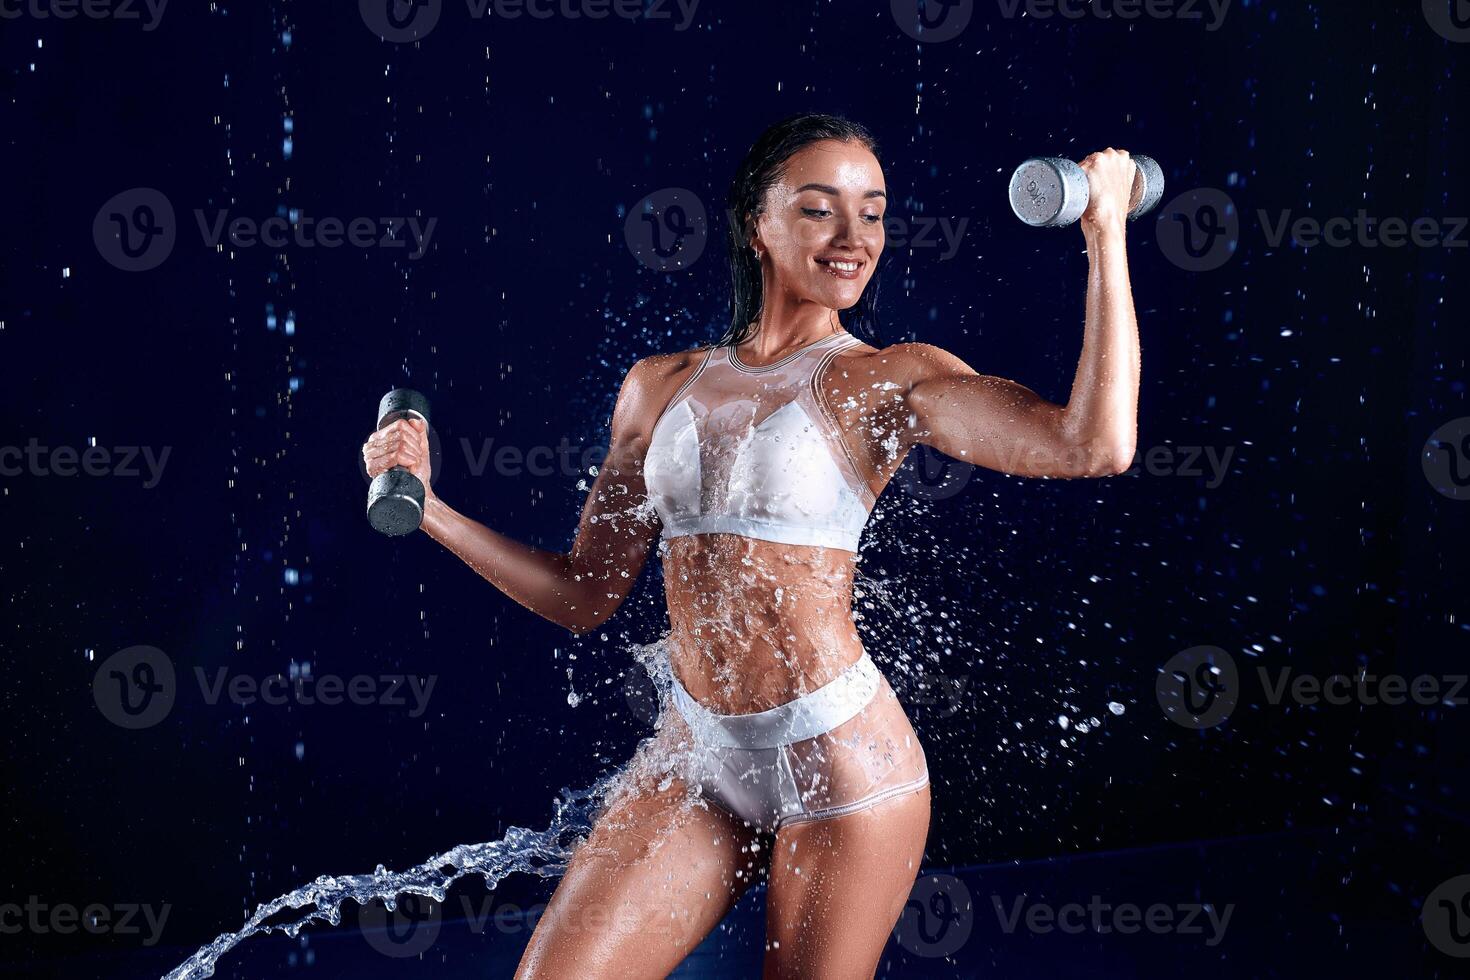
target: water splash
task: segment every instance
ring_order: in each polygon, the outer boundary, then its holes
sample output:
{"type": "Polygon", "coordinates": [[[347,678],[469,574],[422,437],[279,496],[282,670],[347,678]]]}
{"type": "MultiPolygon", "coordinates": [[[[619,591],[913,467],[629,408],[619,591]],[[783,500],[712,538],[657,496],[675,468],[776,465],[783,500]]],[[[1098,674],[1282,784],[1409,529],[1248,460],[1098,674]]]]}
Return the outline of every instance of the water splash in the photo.
{"type": "MultiPolygon", "coordinates": [[[[417,895],[443,903],[449,887],[468,875],[479,875],[491,891],[511,873],[521,872],[547,878],[561,877],[577,847],[586,839],[600,808],[628,769],[648,756],[640,750],[623,766],[614,769],[585,789],[561,789],[549,827],[541,831],[512,826],[501,840],[457,846],[402,872],[390,872],[381,864],[370,874],[318,877],[312,882],[259,906],[238,931],[223,933],[169,973],[162,980],[198,980],[212,976],[219,959],[250,936],[279,932],[295,938],[304,927],[317,922],[341,925],[341,905],[350,899],[362,906],[380,900],[392,912],[400,896],[417,895]],[[291,914],[284,922],[269,921],[285,913],[291,914]]],[[[666,640],[631,646],[632,657],[648,674],[660,704],[655,729],[661,727],[669,701],[670,673],[666,640]]]]}
{"type": "Polygon", "coordinates": [[[258,907],[237,932],[223,933],[165,976],[164,980],[196,980],[212,976],[218,960],[236,946],[253,935],[280,932],[295,938],[301,929],[317,921],[340,925],[342,903],[350,899],[363,906],[380,899],[391,912],[400,896],[415,895],[443,902],[451,885],[469,875],[480,875],[490,890],[515,871],[551,878],[564,874],[570,857],[591,826],[596,809],[618,775],[615,771],[584,790],[561,790],[553,820],[544,831],[513,827],[498,841],[457,846],[402,872],[391,872],[381,864],[370,874],[324,876],[258,907]],[[268,920],[287,912],[296,914],[287,921],[268,924],[268,920]]]}

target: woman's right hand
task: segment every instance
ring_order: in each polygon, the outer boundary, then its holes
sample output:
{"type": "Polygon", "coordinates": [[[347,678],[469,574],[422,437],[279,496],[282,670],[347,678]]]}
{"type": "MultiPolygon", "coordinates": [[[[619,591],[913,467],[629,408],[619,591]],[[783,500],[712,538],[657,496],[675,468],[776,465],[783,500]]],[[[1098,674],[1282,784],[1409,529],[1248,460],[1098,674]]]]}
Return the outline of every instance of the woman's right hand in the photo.
{"type": "Polygon", "coordinates": [[[374,432],[363,445],[362,453],[369,477],[373,478],[398,465],[410,471],[424,486],[426,503],[434,497],[431,485],[431,461],[426,421],[416,418],[398,420],[374,432]]]}

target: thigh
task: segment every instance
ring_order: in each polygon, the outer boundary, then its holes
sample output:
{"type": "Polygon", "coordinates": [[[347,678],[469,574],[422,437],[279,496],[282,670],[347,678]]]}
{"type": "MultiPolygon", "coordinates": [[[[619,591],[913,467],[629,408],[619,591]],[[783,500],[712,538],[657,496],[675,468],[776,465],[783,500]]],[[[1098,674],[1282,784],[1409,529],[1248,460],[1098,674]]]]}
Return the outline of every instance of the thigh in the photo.
{"type": "Polygon", "coordinates": [[[641,768],[635,759],[584,843],[578,847],[533,934],[515,978],[665,977],[703,940],[750,885],[759,853],[749,847],[756,834],[719,808],[690,799],[684,778],[641,768]]]}
{"type": "Polygon", "coordinates": [[[771,860],[764,977],[768,978],[871,978],[919,872],[930,818],[930,786],[845,816],[788,825],[777,834],[771,860]]]}

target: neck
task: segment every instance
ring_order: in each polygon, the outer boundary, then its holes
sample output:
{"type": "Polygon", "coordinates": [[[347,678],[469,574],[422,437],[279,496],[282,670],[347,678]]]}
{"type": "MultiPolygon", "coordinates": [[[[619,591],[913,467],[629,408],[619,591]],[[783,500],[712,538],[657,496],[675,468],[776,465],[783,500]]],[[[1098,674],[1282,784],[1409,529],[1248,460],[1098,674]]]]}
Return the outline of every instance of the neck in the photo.
{"type": "Polygon", "coordinates": [[[791,349],[807,345],[843,330],[835,310],[779,292],[774,297],[768,289],[760,318],[752,326],[752,331],[744,343],[740,345],[742,349],[763,358],[772,358],[791,349]]]}

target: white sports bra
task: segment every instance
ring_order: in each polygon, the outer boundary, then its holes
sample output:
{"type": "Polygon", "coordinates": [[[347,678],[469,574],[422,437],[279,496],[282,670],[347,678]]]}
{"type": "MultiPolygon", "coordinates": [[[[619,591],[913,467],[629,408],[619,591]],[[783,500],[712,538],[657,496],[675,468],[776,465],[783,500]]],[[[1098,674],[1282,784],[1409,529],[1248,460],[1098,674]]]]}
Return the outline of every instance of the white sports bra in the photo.
{"type": "Polygon", "coordinates": [[[857,551],[862,531],[875,500],[816,389],[816,379],[836,354],[862,342],[846,331],[830,335],[767,366],[751,367],[740,362],[733,347],[710,348],[700,365],[675,394],[656,422],[645,462],[645,477],[651,503],[662,521],[664,539],[702,533],[731,533],[765,541],[857,551]]]}

